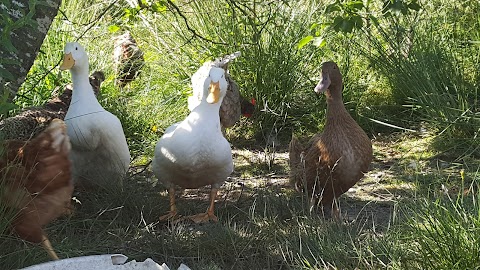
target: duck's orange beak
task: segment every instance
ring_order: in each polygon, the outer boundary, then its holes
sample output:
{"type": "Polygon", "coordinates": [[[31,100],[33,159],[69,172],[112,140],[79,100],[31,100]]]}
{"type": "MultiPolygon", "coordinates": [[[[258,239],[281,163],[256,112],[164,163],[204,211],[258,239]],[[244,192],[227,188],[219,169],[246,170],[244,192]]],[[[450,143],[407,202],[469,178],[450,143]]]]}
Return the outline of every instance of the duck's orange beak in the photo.
{"type": "Polygon", "coordinates": [[[219,82],[214,83],[212,82],[211,81],[209,88],[209,93],[206,100],[208,103],[213,104],[218,102],[220,98],[220,87],[219,82]]]}
{"type": "Polygon", "coordinates": [[[60,70],[64,70],[71,69],[75,64],[75,60],[73,58],[72,53],[67,53],[69,54],[64,54],[63,62],[62,63],[60,67],[60,70]]]}

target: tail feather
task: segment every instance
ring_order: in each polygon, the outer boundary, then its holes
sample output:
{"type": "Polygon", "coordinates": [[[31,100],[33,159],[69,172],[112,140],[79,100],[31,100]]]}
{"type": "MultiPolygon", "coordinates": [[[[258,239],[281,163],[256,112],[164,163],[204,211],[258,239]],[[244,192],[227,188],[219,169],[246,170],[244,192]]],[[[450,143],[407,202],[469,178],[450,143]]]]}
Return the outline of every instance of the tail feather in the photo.
{"type": "Polygon", "coordinates": [[[289,155],[290,175],[289,179],[291,185],[297,187],[299,183],[302,183],[303,167],[303,160],[304,148],[303,146],[296,137],[292,135],[292,138],[289,145],[289,155]]]}
{"type": "Polygon", "coordinates": [[[221,68],[227,69],[228,63],[233,60],[242,55],[240,51],[238,51],[233,53],[232,54],[221,57],[218,58],[214,60],[214,65],[221,68]]]}
{"type": "Polygon", "coordinates": [[[241,113],[241,108],[239,86],[235,82],[231,76],[227,74],[226,78],[228,82],[228,89],[225,96],[223,100],[219,111],[221,126],[225,128],[232,127],[240,119],[241,113]]]}

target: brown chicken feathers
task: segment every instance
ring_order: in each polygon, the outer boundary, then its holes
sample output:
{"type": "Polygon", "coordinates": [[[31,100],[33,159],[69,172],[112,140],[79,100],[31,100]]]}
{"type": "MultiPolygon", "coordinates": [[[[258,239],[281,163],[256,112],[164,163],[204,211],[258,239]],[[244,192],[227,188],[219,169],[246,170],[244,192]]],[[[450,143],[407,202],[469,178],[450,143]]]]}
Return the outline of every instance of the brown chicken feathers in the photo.
{"type": "Polygon", "coordinates": [[[58,259],[43,229],[45,225],[62,215],[70,212],[70,205],[73,188],[73,183],[71,179],[71,165],[68,157],[71,146],[66,131],[65,123],[59,119],[54,119],[48,127],[36,137],[29,141],[17,140],[6,140],[3,144],[3,153],[0,160],[0,179],[3,192],[0,198],[7,207],[14,210],[16,214],[12,222],[12,230],[22,239],[35,243],[41,243],[52,259],[58,259]]]}

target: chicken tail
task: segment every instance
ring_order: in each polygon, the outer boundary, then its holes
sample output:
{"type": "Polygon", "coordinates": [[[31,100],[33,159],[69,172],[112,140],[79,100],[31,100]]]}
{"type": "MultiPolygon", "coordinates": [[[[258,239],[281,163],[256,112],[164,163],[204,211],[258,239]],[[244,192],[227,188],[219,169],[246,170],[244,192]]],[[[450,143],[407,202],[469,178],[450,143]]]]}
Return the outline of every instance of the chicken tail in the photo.
{"type": "Polygon", "coordinates": [[[214,65],[216,66],[224,69],[227,70],[229,62],[230,62],[235,59],[241,55],[241,53],[242,52],[238,51],[233,53],[232,54],[221,57],[218,58],[214,60],[214,65]]]}
{"type": "Polygon", "coordinates": [[[256,101],[253,97],[250,101],[241,95],[240,94],[241,104],[241,112],[244,117],[250,118],[253,114],[255,110],[256,101]]]}
{"type": "Polygon", "coordinates": [[[303,182],[304,166],[304,147],[294,135],[292,135],[292,138],[289,144],[289,157],[290,175],[289,179],[290,185],[294,187],[298,190],[303,182]]]}

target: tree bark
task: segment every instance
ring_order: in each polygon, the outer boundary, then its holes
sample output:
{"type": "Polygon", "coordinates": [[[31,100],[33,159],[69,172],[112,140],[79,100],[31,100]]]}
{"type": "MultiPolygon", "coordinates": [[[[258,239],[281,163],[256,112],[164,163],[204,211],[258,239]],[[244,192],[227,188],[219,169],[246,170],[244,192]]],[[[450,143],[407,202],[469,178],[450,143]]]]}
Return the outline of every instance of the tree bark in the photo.
{"type": "Polygon", "coordinates": [[[59,9],[62,0],[9,0],[0,2],[0,91],[1,97],[5,97],[6,91],[10,92],[9,101],[15,96],[19,88],[24,81],[38,53],[49,28],[59,9]]]}

